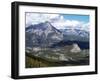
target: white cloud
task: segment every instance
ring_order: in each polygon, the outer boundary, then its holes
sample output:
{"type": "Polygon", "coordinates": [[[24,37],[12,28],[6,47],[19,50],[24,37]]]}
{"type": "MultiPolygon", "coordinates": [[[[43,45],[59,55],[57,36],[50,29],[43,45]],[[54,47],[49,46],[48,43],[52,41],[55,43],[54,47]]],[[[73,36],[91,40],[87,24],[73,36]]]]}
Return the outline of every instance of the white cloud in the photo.
{"type": "Polygon", "coordinates": [[[82,26],[83,22],[82,22],[75,20],[67,20],[63,21],[65,20],[61,21],[60,20],[58,21],[53,23],[53,25],[59,28],[59,29],[65,27],[63,28],[69,27],[73,28],[74,27],[78,27],[82,26]]]}
{"type": "Polygon", "coordinates": [[[26,26],[28,26],[32,24],[37,24],[41,22],[49,21],[54,18],[58,18],[59,16],[59,14],[45,14],[33,13],[27,13],[26,16],[26,26]]]}
{"type": "Polygon", "coordinates": [[[64,29],[68,27],[74,28],[75,27],[83,27],[81,26],[85,23],[84,22],[76,20],[68,20],[64,19],[64,17],[63,16],[59,16],[58,19],[54,20],[56,21],[51,22],[53,26],[54,25],[56,28],[60,29],[64,29]]]}
{"type": "Polygon", "coordinates": [[[71,20],[65,19],[62,15],[58,14],[46,14],[32,13],[27,13],[26,16],[26,26],[28,26],[32,24],[36,24],[47,21],[51,22],[52,25],[58,29],[64,29],[69,27],[70,28],[76,28],[76,27],[81,29],[88,30],[89,30],[89,23],[86,23],[82,21],[75,20],[71,20]]]}
{"type": "Polygon", "coordinates": [[[89,31],[90,23],[89,22],[82,25],[82,30],[89,31]]]}

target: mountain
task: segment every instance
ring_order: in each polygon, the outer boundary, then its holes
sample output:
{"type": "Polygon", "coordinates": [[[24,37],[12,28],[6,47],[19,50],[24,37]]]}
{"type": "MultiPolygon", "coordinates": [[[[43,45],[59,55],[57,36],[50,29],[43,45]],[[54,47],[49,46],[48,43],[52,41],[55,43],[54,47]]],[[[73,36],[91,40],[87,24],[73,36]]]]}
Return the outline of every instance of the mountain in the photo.
{"type": "Polygon", "coordinates": [[[60,47],[68,45],[71,45],[75,43],[79,45],[78,46],[82,49],[89,49],[89,31],[86,31],[79,28],[80,29],[77,29],[78,27],[71,29],[73,28],[59,29],[55,28],[50,22],[43,22],[45,23],[40,23],[35,25],[31,25],[28,27],[27,27],[25,31],[26,31],[26,36],[25,34],[26,38],[26,47],[31,47],[29,48],[38,47],[49,47],[53,48],[56,47],[60,47]]]}
{"type": "Polygon", "coordinates": [[[64,35],[64,39],[70,41],[79,41],[88,42],[89,40],[89,31],[87,31],[75,28],[68,28],[66,29],[60,29],[60,30],[63,34],[64,35]]]}
{"type": "Polygon", "coordinates": [[[54,27],[48,22],[44,22],[46,23],[42,23],[34,25],[30,25],[30,26],[26,28],[26,36],[25,34],[26,38],[26,47],[34,47],[32,46],[36,47],[34,46],[39,47],[37,46],[42,47],[48,47],[63,40],[63,36],[62,32],[61,32],[54,27]]]}

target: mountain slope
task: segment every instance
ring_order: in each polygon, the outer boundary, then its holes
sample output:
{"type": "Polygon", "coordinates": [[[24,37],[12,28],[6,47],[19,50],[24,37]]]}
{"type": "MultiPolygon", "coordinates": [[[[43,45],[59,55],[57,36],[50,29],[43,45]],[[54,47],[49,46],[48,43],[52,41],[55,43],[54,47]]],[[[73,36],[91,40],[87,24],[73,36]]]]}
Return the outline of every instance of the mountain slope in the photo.
{"type": "Polygon", "coordinates": [[[87,31],[74,28],[73,29],[69,28],[67,29],[60,29],[60,31],[64,34],[64,38],[65,40],[74,41],[79,41],[88,42],[89,40],[89,32],[87,31]]]}
{"type": "Polygon", "coordinates": [[[46,47],[50,46],[55,43],[57,43],[63,40],[63,36],[62,32],[61,32],[52,26],[49,22],[44,22],[46,23],[42,23],[35,25],[31,25],[27,28],[26,29],[26,47],[31,47],[35,46],[46,47]]]}
{"type": "Polygon", "coordinates": [[[73,28],[60,29],[56,29],[53,25],[52,26],[50,22],[46,22],[42,23],[34,25],[30,25],[30,26],[26,28],[26,47],[31,47],[29,48],[38,47],[60,47],[68,45],[72,45],[73,43],[77,43],[81,49],[88,49],[89,47],[89,31],[87,31],[75,28],[71,29],[73,28]]]}

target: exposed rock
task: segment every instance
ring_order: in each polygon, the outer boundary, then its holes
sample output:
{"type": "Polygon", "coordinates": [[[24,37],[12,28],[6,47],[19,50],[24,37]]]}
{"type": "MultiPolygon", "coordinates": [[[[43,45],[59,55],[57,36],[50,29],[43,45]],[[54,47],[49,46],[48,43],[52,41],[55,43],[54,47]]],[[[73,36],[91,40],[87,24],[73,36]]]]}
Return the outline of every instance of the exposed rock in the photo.
{"type": "Polygon", "coordinates": [[[34,47],[33,50],[35,52],[37,52],[41,50],[41,48],[39,47],[34,47]]]}
{"type": "Polygon", "coordinates": [[[30,26],[26,28],[26,37],[25,35],[26,39],[26,47],[31,47],[31,48],[36,46],[41,47],[49,47],[56,43],[57,43],[63,40],[63,36],[62,32],[61,32],[53,26],[48,22],[43,22],[45,23],[41,23],[36,25],[30,25],[30,26]]]}
{"type": "Polygon", "coordinates": [[[63,55],[65,54],[60,54],[59,60],[64,61],[68,61],[68,59],[63,55]]]}
{"type": "Polygon", "coordinates": [[[77,46],[79,45],[75,43],[74,42],[73,47],[70,51],[70,52],[75,53],[81,52],[81,50],[79,46],[77,46]]]}

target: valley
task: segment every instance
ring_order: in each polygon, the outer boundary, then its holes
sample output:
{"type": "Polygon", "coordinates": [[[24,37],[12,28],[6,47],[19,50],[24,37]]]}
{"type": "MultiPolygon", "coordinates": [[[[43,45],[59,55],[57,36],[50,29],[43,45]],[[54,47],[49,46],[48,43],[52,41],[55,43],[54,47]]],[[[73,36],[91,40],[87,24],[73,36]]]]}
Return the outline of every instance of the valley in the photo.
{"type": "Polygon", "coordinates": [[[76,52],[74,53],[70,51],[72,47],[73,46],[66,46],[62,48],[43,48],[37,51],[36,50],[30,53],[27,53],[26,51],[26,68],[30,68],[41,67],[48,67],[63,66],[70,66],[85,65],[89,65],[89,50],[82,50],[81,52],[77,52],[76,54],[76,52]]]}
{"type": "MultiPolygon", "coordinates": [[[[25,64],[26,68],[31,68],[48,67],[65,66],[76,66],[85,65],[89,65],[89,36],[89,32],[81,29],[62,29],[64,30],[58,29],[51,24],[51,23],[46,21],[46,22],[33,25],[30,25],[30,26],[26,28],[25,33],[26,33],[25,36],[25,64]]],[[[70,27],[65,27],[68,28],[70,27]]]]}

